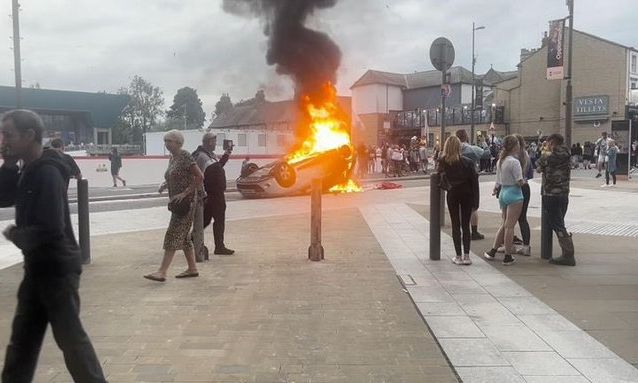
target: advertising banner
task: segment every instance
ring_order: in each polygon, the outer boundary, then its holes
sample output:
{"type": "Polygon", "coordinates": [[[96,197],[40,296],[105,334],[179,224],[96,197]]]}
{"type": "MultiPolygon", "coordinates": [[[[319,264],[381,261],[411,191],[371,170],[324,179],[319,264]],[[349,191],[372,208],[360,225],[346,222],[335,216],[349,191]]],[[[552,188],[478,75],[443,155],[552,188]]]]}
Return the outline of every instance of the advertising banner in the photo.
{"type": "Polygon", "coordinates": [[[549,30],[548,43],[547,76],[547,80],[562,80],[564,77],[564,19],[556,20],[550,21],[550,26],[549,30]]]}

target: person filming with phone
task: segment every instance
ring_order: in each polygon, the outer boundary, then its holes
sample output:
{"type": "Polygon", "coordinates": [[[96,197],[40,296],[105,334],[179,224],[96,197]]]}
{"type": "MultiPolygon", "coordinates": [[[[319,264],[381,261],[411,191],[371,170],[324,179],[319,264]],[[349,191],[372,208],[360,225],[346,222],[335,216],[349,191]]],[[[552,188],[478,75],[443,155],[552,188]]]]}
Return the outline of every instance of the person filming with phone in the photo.
{"type": "Polygon", "coordinates": [[[204,175],[204,188],[207,195],[204,210],[204,228],[208,227],[211,221],[214,220],[213,225],[214,243],[215,247],[214,254],[219,255],[233,255],[235,251],[226,247],[224,242],[225,220],[226,203],[225,199],[226,183],[226,179],[224,167],[228,161],[234,145],[232,140],[224,140],[223,143],[224,154],[219,158],[213,155],[213,161],[206,169],[204,175]]]}

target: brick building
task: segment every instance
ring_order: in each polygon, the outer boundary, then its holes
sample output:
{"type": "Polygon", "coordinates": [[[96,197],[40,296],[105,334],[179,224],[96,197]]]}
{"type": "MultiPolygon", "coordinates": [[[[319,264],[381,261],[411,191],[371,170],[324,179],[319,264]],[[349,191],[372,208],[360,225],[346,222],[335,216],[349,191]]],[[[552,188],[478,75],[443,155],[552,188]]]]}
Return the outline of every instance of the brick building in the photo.
{"type": "MultiPolygon", "coordinates": [[[[603,131],[610,132],[623,147],[628,139],[628,120],[634,111],[638,113],[638,50],[580,31],[574,31],[573,95],[574,99],[572,139],[574,143],[594,140],[603,131]]],[[[565,132],[565,96],[566,80],[546,80],[547,48],[544,40],[539,49],[521,50],[521,57],[516,72],[499,72],[493,69],[482,75],[476,75],[476,102],[478,106],[474,117],[477,135],[483,136],[492,132],[499,136],[512,133],[519,133],[529,138],[565,132]]],[[[411,136],[427,134],[430,144],[438,141],[440,122],[440,98],[441,76],[439,71],[398,74],[369,70],[352,87],[353,134],[356,140],[375,146],[385,141],[400,142],[411,136]]],[[[461,67],[452,67],[449,79],[451,95],[447,102],[447,134],[462,128],[470,132],[471,94],[472,87],[471,72],[461,67]]],[[[638,136],[638,120],[634,121],[633,138],[638,136]]],[[[569,49],[566,37],[565,52],[569,49]]]]}

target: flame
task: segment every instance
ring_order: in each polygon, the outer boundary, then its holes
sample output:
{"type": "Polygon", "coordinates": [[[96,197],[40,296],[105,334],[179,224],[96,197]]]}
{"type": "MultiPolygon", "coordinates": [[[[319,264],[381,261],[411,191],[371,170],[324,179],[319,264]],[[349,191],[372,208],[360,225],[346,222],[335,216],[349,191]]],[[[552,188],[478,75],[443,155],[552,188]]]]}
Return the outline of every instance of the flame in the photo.
{"type": "Polygon", "coordinates": [[[331,192],[338,193],[349,193],[362,192],[363,188],[350,178],[346,183],[337,185],[328,190],[331,192]]]}
{"type": "MultiPolygon", "coordinates": [[[[326,83],[323,87],[320,100],[311,100],[310,96],[303,97],[303,107],[308,123],[307,134],[299,146],[286,157],[286,161],[290,164],[297,163],[306,159],[314,157],[322,153],[347,146],[354,154],[354,147],[351,141],[349,116],[338,106],[336,88],[330,83],[326,83]]],[[[354,180],[350,179],[346,182],[335,186],[330,189],[331,192],[359,192],[364,190],[354,180]]],[[[345,172],[352,169],[344,169],[345,172]]]]}

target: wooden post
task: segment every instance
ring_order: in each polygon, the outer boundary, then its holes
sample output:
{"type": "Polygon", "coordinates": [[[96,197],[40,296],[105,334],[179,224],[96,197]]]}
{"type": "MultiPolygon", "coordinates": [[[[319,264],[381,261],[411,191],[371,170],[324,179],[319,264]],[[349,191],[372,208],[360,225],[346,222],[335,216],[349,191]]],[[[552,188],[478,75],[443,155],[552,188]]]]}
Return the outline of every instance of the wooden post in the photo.
{"type": "Polygon", "coordinates": [[[308,252],[308,258],[312,261],[320,261],[324,259],[324,250],[321,243],[321,233],[322,209],[321,205],[322,183],[322,179],[313,179],[312,183],[311,202],[311,243],[308,252]]]}

